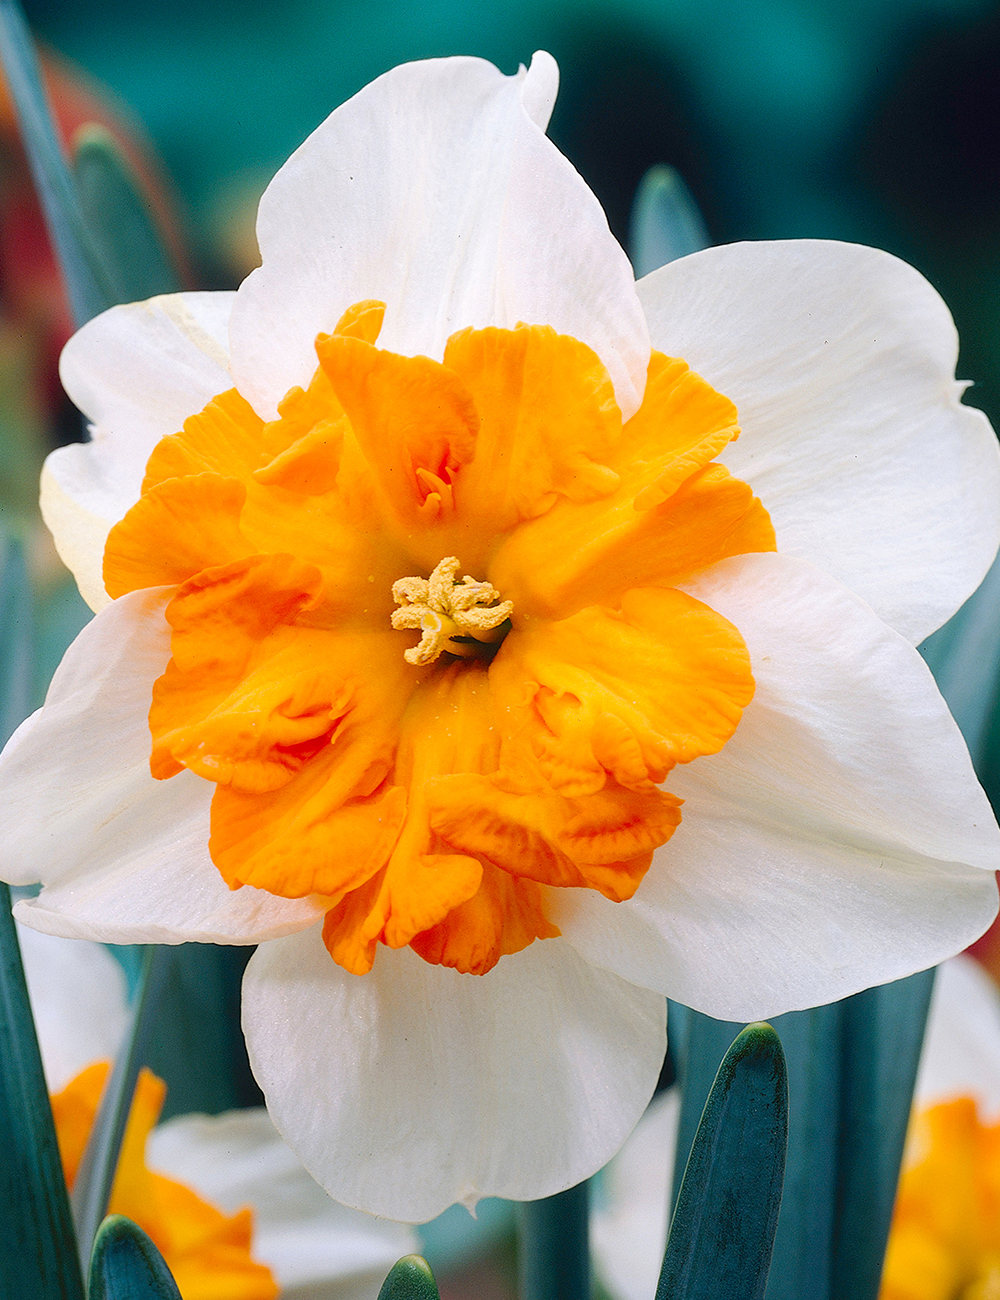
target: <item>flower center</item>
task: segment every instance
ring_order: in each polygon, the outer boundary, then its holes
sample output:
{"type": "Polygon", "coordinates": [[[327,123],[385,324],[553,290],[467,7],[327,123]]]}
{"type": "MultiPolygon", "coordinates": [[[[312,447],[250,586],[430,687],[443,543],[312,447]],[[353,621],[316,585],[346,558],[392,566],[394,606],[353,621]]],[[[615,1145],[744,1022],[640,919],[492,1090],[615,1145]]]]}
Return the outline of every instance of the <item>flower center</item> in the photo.
{"type": "Polygon", "coordinates": [[[466,574],[460,583],[455,580],[461,562],[454,556],[441,559],[428,579],[404,576],[393,584],[392,595],[399,608],[393,611],[391,621],[394,630],[419,629],[422,634],[419,644],[403,652],[405,660],[417,667],[434,663],[442,653],[468,658],[491,656],[508,631],[508,621],[514,605],[510,600],[501,601],[499,592],[489,583],[476,581],[466,574]]]}

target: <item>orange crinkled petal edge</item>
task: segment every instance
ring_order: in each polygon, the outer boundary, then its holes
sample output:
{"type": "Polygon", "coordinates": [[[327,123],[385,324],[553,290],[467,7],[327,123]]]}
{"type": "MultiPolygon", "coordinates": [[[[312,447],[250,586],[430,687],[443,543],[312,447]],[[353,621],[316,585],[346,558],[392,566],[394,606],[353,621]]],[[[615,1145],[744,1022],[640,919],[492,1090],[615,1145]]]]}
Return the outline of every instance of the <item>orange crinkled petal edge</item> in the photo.
{"type": "Polygon", "coordinates": [[[623,427],[606,371],[590,348],[545,326],[459,331],[448,343],[443,363],[388,353],[375,347],[384,307],[369,301],[349,310],[333,333],[316,341],[320,364],[308,388],[289,391],[274,421],[263,423],[235,390],[221,395],[153,450],[141,499],[109,536],[104,572],[112,596],[149,585],[171,585],[172,657],[151,702],[152,773],[164,779],[186,767],[216,783],[209,851],[232,889],[248,884],[289,898],[317,894],[328,902],[324,938],[334,959],[358,974],[370,968],[379,943],[412,946],[427,960],[482,974],[502,956],[558,932],[545,916],[543,886],[594,888],[615,902],[628,898],[680,821],[680,802],[658,788],[675,764],[717,752],[732,733],[754,690],[749,660],[737,628],[674,586],[720,558],[775,547],[770,519],[749,488],[712,460],[738,432],[736,409],[681,361],[652,354],[644,405],[623,427]],[[394,579],[428,572],[449,553],[514,602],[511,631],[491,662],[444,657],[428,669],[405,664],[402,652],[412,640],[388,626],[394,579]]]}

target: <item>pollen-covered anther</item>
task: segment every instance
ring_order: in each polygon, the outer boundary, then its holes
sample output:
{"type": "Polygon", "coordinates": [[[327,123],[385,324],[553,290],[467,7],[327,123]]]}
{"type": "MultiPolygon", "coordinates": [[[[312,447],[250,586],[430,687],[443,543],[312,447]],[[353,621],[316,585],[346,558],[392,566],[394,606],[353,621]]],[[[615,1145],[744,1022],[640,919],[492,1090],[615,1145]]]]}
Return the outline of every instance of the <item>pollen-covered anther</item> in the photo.
{"type": "Polygon", "coordinates": [[[490,583],[477,581],[466,574],[460,583],[455,580],[461,564],[456,557],[446,557],[439,562],[428,579],[404,576],[393,584],[392,595],[399,608],[392,612],[391,621],[395,630],[418,629],[423,633],[419,644],[403,652],[406,661],[416,666],[425,666],[435,662],[443,652],[460,657],[474,657],[504,637],[504,626],[514,609],[511,600],[500,600],[500,594],[490,583]]]}

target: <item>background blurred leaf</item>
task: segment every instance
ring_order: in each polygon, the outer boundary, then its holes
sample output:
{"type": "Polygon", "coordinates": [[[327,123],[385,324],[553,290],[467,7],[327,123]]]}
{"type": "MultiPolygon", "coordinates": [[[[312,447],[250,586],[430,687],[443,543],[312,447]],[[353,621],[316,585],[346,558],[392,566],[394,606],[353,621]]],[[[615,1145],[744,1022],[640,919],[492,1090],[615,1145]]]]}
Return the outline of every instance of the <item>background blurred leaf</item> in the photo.
{"type": "Polygon", "coordinates": [[[651,167],[644,176],[636,192],[629,223],[629,248],[636,279],[671,261],[708,247],[711,241],[697,206],[680,174],[672,167],[661,164],[651,167]]]}
{"type": "Polygon", "coordinates": [[[142,1229],[125,1216],[116,1215],[106,1218],[97,1233],[90,1265],[88,1300],[180,1300],[180,1294],[169,1270],[156,1246],[142,1229]]]}
{"type": "Polygon", "coordinates": [[[89,235],[76,190],[59,143],[43,86],[36,51],[17,0],[0,0],[0,54],[21,128],[22,137],[51,238],[59,260],[75,320],[78,325],[114,304],[115,298],[101,258],[89,235]]]}
{"type": "Polygon", "coordinates": [[[0,744],[4,743],[31,710],[33,675],[33,629],[31,592],[21,544],[0,531],[0,744]]]}
{"type": "Polygon", "coordinates": [[[152,209],[132,168],[107,130],[99,125],[89,125],[79,131],[74,141],[73,172],[84,224],[103,267],[114,302],[139,301],[158,294],[180,291],[180,280],[158,230],[152,209]]]}
{"type": "MultiPolygon", "coordinates": [[[[771,1025],[754,1023],[741,1031],[725,1054],[712,1085],[690,1149],[677,1197],[657,1292],[657,1300],[758,1300],[764,1296],[782,1193],[788,1125],[788,1084],[781,1042],[771,1025]]],[[[815,1294],[806,1287],[798,1296],[815,1294]]]]}
{"type": "MultiPolygon", "coordinates": [[[[934,971],[928,971],[829,1005],[776,1017],[773,1023],[783,1042],[788,1069],[789,1125],[785,1193],[778,1222],[766,1300],[875,1300],[878,1288],[934,971]]],[[[675,1193],[714,1069],[738,1025],[713,1019],[670,1003],[671,1042],[683,1091],[675,1170],[675,1193]]]]}
{"type": "Polygon", "coordinates": [[[586,1300],[590,1293],[589,1213],[589,1184],[584,1182],[559,1194],[539,1200],[519,1204],[517,1208],[518,1242],[519,1300],[586,1300]]]}
{"type": "Polygon", "coordinates": [[[7,884],[0,884],[0,1155],[0,1295],[11,1300],[83,1300],[83,1284],[77,1260],[77,1249],[49,1099],[31,1013],[7,884]]]}

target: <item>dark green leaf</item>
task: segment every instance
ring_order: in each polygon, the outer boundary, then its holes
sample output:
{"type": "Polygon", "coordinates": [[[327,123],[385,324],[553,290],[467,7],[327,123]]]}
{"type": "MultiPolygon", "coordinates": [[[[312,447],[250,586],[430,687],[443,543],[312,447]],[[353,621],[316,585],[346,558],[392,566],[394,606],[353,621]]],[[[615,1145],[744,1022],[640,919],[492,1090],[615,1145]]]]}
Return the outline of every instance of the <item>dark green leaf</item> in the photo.
{"type": "Polygon", "coordinates": [[[30,711],[32,702],[32,671],[33,625],[31,592],[22,549],[19,543],[0,534],[0,746],[4,743],[30,711]]]}
{"type": "Polygon", "coordinates": [[[83,1300],[83,1285],[77,1258],[77,1250],[47,1089],[30,1009],[8,886],[0,883],[0,1135],[0,1296],[18,1300],[83,1300]]]}
{"type": "Polygon", "coordinates": [[[637,279],[673,260],[708,247],[710,240],[699,210],[679,173],[672,166],[656,165],[647,171],[636,192],[630,217],[629,234],[629,251],[637,279]]]}
{"type": "Polygon", "coordinates": [[[170,948],[151,944],[146,950],[129,1033],[119,1053],[107,1083],[77,1174],[71,1199],[82,1264],[86,1269],[98,1229],[106,1213],[139,1071],[145,1061],[156,1021],[158,1003],[171,953],[170,948]]]}
{"type": "Polygon", "coordinates": [[[238,1107],[263,1104],[263,1097],[251,1073],[240,1025],[241,981],[253,948],[193,943],[176,946],[160,1002],[156,1030],[145,1063],[169,1086],[162,1118],[194,1111],[213,1114],[238,1107]]]}
{"type": "Polygon", "coordinates": [[[837,1202],[830,1300],[876,1300],[889,1229],[934,974],[931,970],[891,984],[870,989],[845,1001],[837,1202]]]}
{"type": "Polygon", "coordinates": [[[677,1199],[657,1291],[657,1300],[759,1300],[764,1295],[782,1192],[787,1136],[787,1079],[781,1042],[771,1025],[754,1024],[741,1031],[721,1063],[695,1136],[677,1199]]]}
{"type": "Polygon", "coordinates": [[[0,53],[7,76],[31,170],[77,326],[116,304],[176,290],[180,283],[134,172],[106,130],[98,126],[84,127],[78,137],[72,173],[60,145],[44,90],[34,45],[17,0],[0,0],[0,53]]]}
{"type": "Polygon", "coordinates": [[[112,289],[86,226],[73,181],[60,147],[42,83],[36,52],[19,4],[14,0],[0,0],[0,54],[18,118],[27,156],[69,296],[74,318],[78,326],[116,302],[112,289]]]}
{"type": "Polygon", "coordinates": [[[104,1220],[96,1236],[90,1263],[88,1300],[181,1300],[178,1288],[158,1249],[144,1231],[128,1218],[115,1214],[104,1220]]]}
{"type": "Polygon", "coordinates": [[[518,1205],[518,1261],[520,1280],[520,1300],[587,1300],[590,1294],[589,1209],[589,1183],[583,1182],[558,1195],[518,1205]]]}
{"type": "Polygon", "coordinates": [[[424,1258],[415,1254],[402,1257],[392,1268],[383,1283],[377,1300],[439,1300],[439,1294],[432,1270],[424,1258]]]}
{"type": "MultiPolygon", "coordinates": [[[[785,1185],[766,1295],[768,1300],[874,1299],[878,1284],[933,972],[926,972],[835,1003],[775,1018],[786,1056],[789,1085],[789,1133],[785,1185]]],[[[718,1021],[670,1004],[671,1041],[682,1081],[682,1104],[678,1135],[675,1192],[715,1067],[738,1024],[718,1021]]]]}
{"type": "Polygon", "coordinates": [[[75,138],[73,168],[82,215],[94,248],[104,267],[114,302],[129,302],[180,290],[180,281],[162,241],[156,222],[134,171],[107,130],[97,125],[90,125],[81,129],[75,138]]]}

